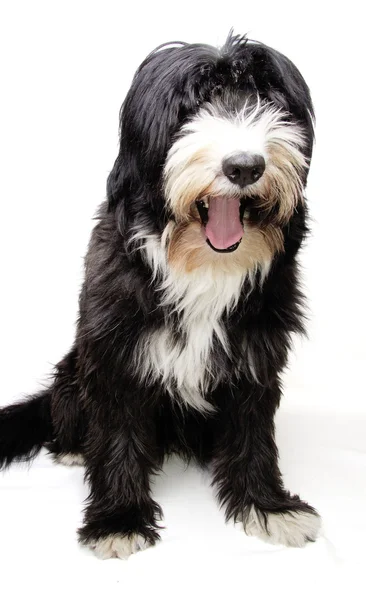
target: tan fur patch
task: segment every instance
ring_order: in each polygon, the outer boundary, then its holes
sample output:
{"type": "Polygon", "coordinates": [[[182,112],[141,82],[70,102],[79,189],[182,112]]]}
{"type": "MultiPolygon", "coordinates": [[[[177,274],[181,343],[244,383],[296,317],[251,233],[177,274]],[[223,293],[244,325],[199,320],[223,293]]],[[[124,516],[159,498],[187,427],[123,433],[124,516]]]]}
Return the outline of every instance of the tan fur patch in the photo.
{"type": "Polygon", "coordinates": [[[278,205],[278,221],[284,224],[290,219],[297,204],[303,201],[303,192],[302,175],[305,164],[304,155],[294,147],[290,149],[281,144],[273,143],[269,143],[267,149],[270,159],[263,177],[263,189],[261,196],[266,200],[266,205],[270,207],[278,205]]]}
{"type": "Polygon", "coordinates": [[[168,261],[174,269],[183,272],[190,272],[195,269],[206,266],[211,266],[215,270],[231,273],[255,272],[260,267],[269,267],[274,254],[283,250],[283,236],[280,229],[271,224],[261,228],[245,222],[243,238],[237,250],[231,253],[217,253],[208,246],[201,224],[192,218],[187,222],[183,222],[171,229],[168,241],[168,261]]]}
{"type": "Polygon", "coordinates": [[[211,173],[205,169],[205,164],[207,160],[207,148],[202,148],[192,155],[187,162],[183,162],[179,168],[175,167],[175,176],[173,180],[167,180],[166,193],[170,200],[170,204],[175,214],[178,219],[187,219],[189,211],[193,201],[199,197],[210,194],[212,184],[214,179],[211,173]]]}

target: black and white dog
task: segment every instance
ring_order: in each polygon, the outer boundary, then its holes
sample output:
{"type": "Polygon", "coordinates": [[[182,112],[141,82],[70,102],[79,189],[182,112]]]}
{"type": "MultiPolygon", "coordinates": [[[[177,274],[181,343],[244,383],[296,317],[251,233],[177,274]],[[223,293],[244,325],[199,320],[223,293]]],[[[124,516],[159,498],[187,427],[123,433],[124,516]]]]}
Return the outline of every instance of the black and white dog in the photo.
{"type": "Polygon", "coordinates": [[[125,557],[159,540],[160,506],[151,498],[150,479],[171,452],[211,467],[213,481],[227,517],[243,523],[244,532],[277,543],[300,547],[317,536],[321,519],[313,508],[284,488],[278,465],[278,455],[274,437],[274,416],[281,397],[280,373],[285,366],[293,332],[303,332],[302,304],[296,256],[307,231],[304,192],[313,146],[313,110],[309,90],[297,68],[283,55],[264,45],[231,34],[221,50],[208,45],[177,43],[160,46],[139,67],[121,110],[120,151],[108,180],[108,201],[101,206],[87,255],[76,337],[73,347],[57,367],[51,388],[0,412],[0,466],[33,458],[44,445],[64,464],[85,464],[90,491],[79,539],[102,557],[125,557]]]}

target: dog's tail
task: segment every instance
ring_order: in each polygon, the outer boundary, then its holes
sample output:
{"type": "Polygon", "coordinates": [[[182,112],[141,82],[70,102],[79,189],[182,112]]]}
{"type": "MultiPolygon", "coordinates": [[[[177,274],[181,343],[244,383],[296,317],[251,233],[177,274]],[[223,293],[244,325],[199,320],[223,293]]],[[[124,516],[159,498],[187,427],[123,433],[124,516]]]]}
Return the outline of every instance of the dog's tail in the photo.
{"type": "Polygon", "coordinates": [[[0,409],[0,469],[8,466],[15,461],[23,461],[32,460],[40,451],[44,444],[52,439],[52,425],[50,408],[51,390],[46,390],[32,396],[25,401],[0,409]]]}

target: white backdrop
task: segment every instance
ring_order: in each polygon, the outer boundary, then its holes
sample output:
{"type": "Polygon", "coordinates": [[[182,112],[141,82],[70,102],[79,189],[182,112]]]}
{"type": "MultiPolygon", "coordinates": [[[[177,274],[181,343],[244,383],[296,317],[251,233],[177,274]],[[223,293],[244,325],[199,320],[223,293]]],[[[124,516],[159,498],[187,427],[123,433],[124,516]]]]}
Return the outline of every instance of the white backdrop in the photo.
{"type": "Polygon", "coordinates": [[[302,255],[305,287],[310,300],[309,341],[297,341],[291,368],[285,375],[285,395],[278,417],[278,438],[285,483],[316,506],[324,517],[324,537],[304,550],[276,548],[244,536],[240,529],[224,523],[205,475],[176,461],[170,462],[156,485],[156,495],[165,510],[164,543],[123,563],[119,561],[100,562],[76,544],[75,529],[80,520],[82,501],[86,494],[81,469],[56,466],[43,454],[30,469],[18,466],[0,477],[0,584],[12,586],[12,598],[21,597],[21,591],[42,587],[39,598],[60,594],[74,585],[84,589],[83,597],[97,597],[102,592],[167,597],[243,597],[253,592],[258,599],[267,594],[319,598],[333,586],[341,593],[343,577],[347,591],[356,586],[355,598],[363,597],[360,580],[366,530],[366,405],[363,379],[366,366],[364,300],[365,187],[364,48],[360,3],[352,1],[342,8],[335,2],[238,2],[155,2],[126,5],[123,1],[44,1],[2,1],[0,20],[1,84],[0,105],[1,296],[1,402],[2,406],[37,388],[72,342],[84,255],[97,205],[104,199],[106,178],[117,153],[118,110],[137,66],[150,50],[164,41],[177,40],[222,44],[231,26],[286,53],[299,67],[311,88],[317,116],[317,141],[308,188],[313,232],[302,255]]]}

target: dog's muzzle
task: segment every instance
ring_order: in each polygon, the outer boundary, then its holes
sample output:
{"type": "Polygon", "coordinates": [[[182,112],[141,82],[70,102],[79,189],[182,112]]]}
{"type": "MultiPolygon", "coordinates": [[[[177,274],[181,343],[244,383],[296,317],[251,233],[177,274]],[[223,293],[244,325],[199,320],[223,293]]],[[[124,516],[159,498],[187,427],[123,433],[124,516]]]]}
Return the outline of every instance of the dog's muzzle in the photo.
{"type": "MultiPolygon", "coordinates": [[[[245,207],[245,198],[241,198],[239,192],[237,196],[220,195],[206,196],[196,201],[196,205],[201,219],[208,245],[216,252],[229,253],[237,249],[242,239],[244,232],[243,218],[245,207]]],[[[265,170],[265,160],[261,155],[244,152],[237,152],[226,157],[222,163],[222,172],[239,190],[255,183],[260,179],[265,170]]]]}

